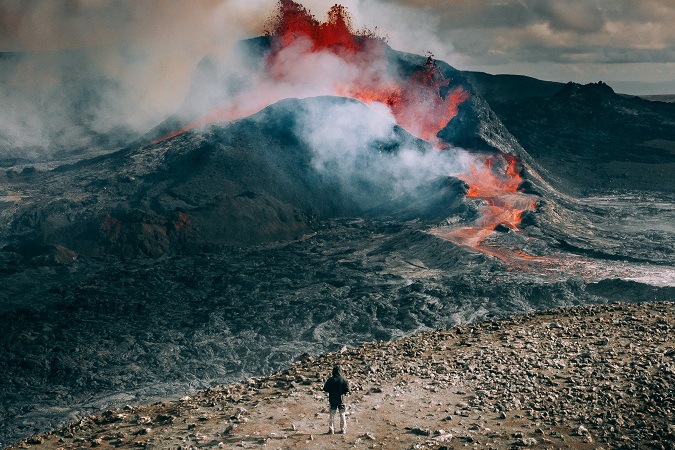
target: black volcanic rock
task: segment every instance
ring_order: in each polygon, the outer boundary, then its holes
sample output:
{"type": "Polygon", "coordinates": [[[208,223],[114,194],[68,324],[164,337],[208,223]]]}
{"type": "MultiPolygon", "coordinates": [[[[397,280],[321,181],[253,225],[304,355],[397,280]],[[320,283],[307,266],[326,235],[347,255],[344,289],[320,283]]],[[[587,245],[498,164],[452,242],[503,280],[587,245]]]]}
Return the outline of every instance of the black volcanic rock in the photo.
{"type": "Polygon", "coordinates": [[[652,102],[636,97],[617,95],[608,84],[600,82],[587,85],[568,83],[554,95],[543,97],[493,99],[489,104],[511,133],[547,174],[547,180],[564,192],[576,194],[588,194],[624,190],[643,190],[675,193],[675,179],[672,175],[675,165],[675,105],[661,102],[652,102]]]}
{"type": "Polygon", "coordinates": [[[600,80],[598,83],[592,83],[584,85],[572,82],[568,82],[563,88],[554,95],[554,98],[561,99],[579,98],[587,102],[600,103],[603,101],[611,101],[616,95],[615,91],[610,86],[600,80]]]}

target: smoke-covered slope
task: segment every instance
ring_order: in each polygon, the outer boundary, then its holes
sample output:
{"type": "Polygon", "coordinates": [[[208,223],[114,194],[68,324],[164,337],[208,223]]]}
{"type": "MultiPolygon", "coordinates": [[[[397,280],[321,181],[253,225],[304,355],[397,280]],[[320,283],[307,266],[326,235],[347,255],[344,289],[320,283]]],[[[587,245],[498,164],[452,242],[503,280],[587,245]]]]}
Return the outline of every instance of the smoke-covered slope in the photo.
{"type": "Polygon", "coordinates": [[[30,241],[32,246],[61,245],[83,254],[102,254],[158,256],[167,252],[210,248],[221,245],[242,245],[293,238],[309,231],[317,220],[335,217],[367,216],[384,218],[438,220],[467,211],[463,201],[464,183],[448,176],[456,162],[448,155],[440,153],[359,102],[342,98],[324,97],[302,100],[284,100],[249,118],[193,131],[153,145],[129,149],[48,172],[8,173],[5,178],[26,196],[12,208],[2,211],[7,221],[3,234],[20,251],[30,241]]]}
{"type": "Polygon", "coordinates": [[[140,106],[123,102],[121,96],[126,98],[123,88],[113,76],[105,74],[92,64],[92,59],[110,56],[111,48],[94,47],[86,49],[77,49],[48,52],[0,53],[0,167],[60,161],[71,161],[118,149],[142,135],[149,121],[140,124],[133,111],[140,106]]]}

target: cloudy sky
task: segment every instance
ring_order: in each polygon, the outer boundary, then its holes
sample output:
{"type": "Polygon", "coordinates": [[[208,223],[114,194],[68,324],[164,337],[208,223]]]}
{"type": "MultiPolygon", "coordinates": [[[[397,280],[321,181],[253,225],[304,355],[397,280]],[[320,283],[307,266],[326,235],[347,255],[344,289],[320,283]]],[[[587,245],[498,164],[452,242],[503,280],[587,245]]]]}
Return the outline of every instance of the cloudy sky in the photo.
{"type": "MultiPolygon", "coordinates": [[[[588,82],[594,81],[675,82],[675,0],[345,0],[357,25],[375,27],[388,37],[394,47],[417,52],[430,51],[459,68],[497,73],[519,73],[550,80],[588,82]]],[[[273,0],[0,0],[0,51],[36,51],[99,45],[119,41],[136,42],[141,50],[160,55],[171,54],[172,49],[190,63],[201,53],[219,47],[228,48],[232,40],[259,32],[277,2],[273,0]]],[[[303,3],[320,19],[335,0],[307,0],[303,3]]],[[[181,70],[176,62],[163,62],[174,70],[189,71],[187,63],[181,70]]],[[[178,73],[177,77],[184,78],[186,73],[178,73]]]]}
{"type": "Polygon", "coordinates": [[[494,73],[519,73],[550,80],[588,82],[601,80],[618,81],[668,82],[675,87],[675,1],[669,0],[397,0],[398,5],[428,14],[438,40],[447,44],[449,57],[460,67],[494,73]]]}

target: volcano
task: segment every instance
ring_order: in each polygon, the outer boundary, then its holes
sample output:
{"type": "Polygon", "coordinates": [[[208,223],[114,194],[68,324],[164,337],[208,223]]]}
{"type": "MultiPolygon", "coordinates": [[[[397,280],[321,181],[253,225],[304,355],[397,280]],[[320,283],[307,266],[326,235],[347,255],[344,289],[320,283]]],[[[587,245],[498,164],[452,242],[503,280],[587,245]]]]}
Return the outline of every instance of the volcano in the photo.
{"type": "Polygon", "coordinates": [[[281,369],[304,353],[319,354],[370,341],[394,339],[421,331],[565,305],[672,300],[675,283],[675,209],[671,191],[630,176],[613,178],[612,186],[591,176],[599,164],[635,168],[669,163],[671,106],[620,96],[604,85],[552,85],[536,81],[537,90],[528,91],[531,81],[478,77],[429,56],[398,52],[372,32],[353,30],[346,10],[337,4],[322,23],[296,2],[282,0],[266,35],[240,42],[234,71],[210,57],[198,65],[189,94],[176,114],[117,152],[61,164],[51,171],[19,166],[0,172],[0,283],[0,351],[5,362],[0,368],[0,444],[109,408],[153,400],[281,369]],[[630,121],[624,132],[645,151],[607,145],[606,138],[630,121]]]}
{"type": "Polygon", "coordinates": [[[64,246],[84,255],[157,256],[190,248],[259,243],[296,237],[311,230],[311,220],[350,216],[434,220],[455,217],[476,219],[471,226],[437,234],[476,249],[499,225],[516,231],[523,213],[534,208],[537,200],[520,192],[521,149],[458,70],[433,58],[395,52],[371,32],[353,32],[346,9],[336,5],[329,11],[327,22],[319,22],[300,4],[283,0],[267,36],[243,42],[239,50],[242,64],[224,98],[210,99],[207,113],[195,114],[195,105],[203,103],[205,89],[223,82],[209,60],[203,61],[181,113],[157,127],[136,145],[110,156],[59,169],[44,185],[64,184],[63,190],[80,193],[74,206],[67,198],[33,205],[9,226],[8,233],[33,242],[32,247],[64,246]],[[95,180],[80,179],[76,185],[66,186],[85,165],[95,173],[95,180]],[[489,205],[463,203],[464,191],[468,189],[468,195],[489,205]],[[72,218],[63,222],[63,210],[72,211],[72,218]],[[133,182],[120,184],[119,177],[133,182]],[[286,100],[299,95],[299,101],[286,100]]]}

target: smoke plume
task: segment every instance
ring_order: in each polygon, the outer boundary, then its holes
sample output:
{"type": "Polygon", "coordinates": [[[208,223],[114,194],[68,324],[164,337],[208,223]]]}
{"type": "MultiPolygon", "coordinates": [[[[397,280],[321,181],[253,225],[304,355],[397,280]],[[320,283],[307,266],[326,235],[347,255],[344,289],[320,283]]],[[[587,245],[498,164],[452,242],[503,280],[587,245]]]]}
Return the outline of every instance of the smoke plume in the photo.
{"type": "Polygon", "coordinates": [[[270,2],[232,0],[191,2],[151,0],[141,2],[96,0],[48,1],[4,1],[0,8],[0,105],[0,160],[26,160],[50,158],[59,152],[113,147],[145,132],[179,108],[188,92],[195,67],[206,54],[224,65],[236,41],[261,32],[270,10],[270,2]]]}
{"type": "MultiPolygon", "coordinates": [[[[241,74],[244,64],[234,50],[240,40],[261,35],[278,5],[275,0],[202,0],[196,3],[173,0],[145,0],[141,2],[108,0],[70,0],[66,1],[6,0],[0,6],[0,161],[2,165],[110,149],[141,135],[177,111],[196,116],[199,110],[203,116],[216,99],[228,97],[255,74],[241,74]],[[206,90],[196,89],[195,70],[205,56],[223,78],[240,83],[211,83],[206,90]],[[201,100],[193,96],[187,109],[184,102],[191,93],[202,92],[201,100]]],[[[410,10],[382,2],[347,0],[344,4],[349,10],[356,29],[368,25],[387,36],[394,46],[413,40],[402,38],[402,34],[421,27],[406,26],[420,15],[407,20],[410,10]],[[398,24],[394,35],[381,29],[394,23],[398,24]]],[[[305,6],[321,14],[334,4],[323,0],[308,0],[305,6]]],[[[313,86],[302,92],[289,85],[289,96],[309,96],[327,91],[313,86]]],[[[328,60],[327,69],[320,69],[330,56],[324,54],[312,63],[313,70],[334,70],[335,64],[328,60]]],[[[438,52],[441,48],[428,34],[429,49],[438,52]]],[[[289,65],[288,70],[300,70],[289,65]]]]}

